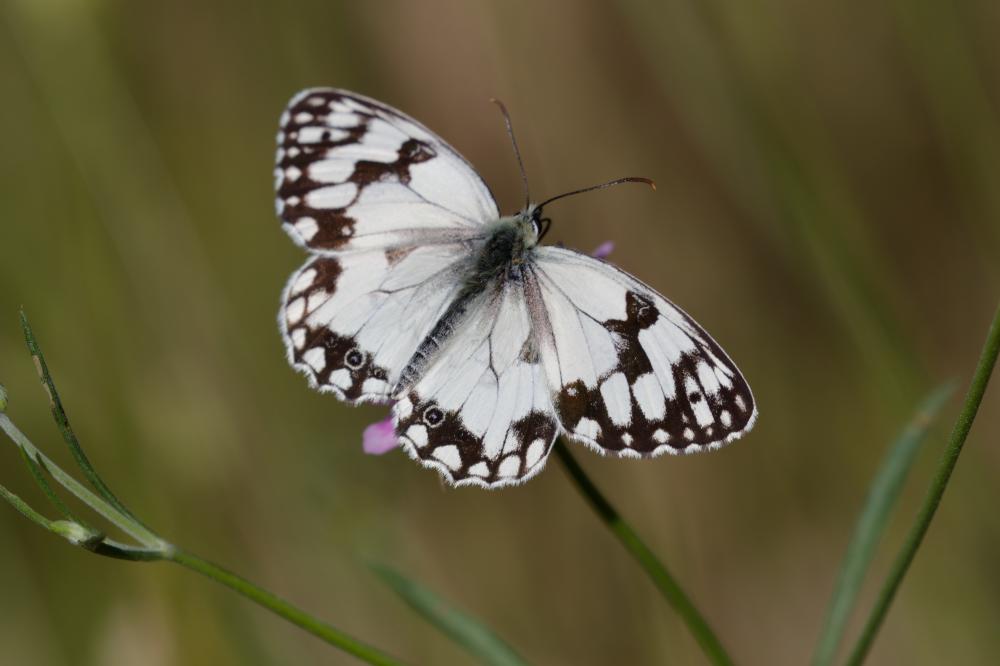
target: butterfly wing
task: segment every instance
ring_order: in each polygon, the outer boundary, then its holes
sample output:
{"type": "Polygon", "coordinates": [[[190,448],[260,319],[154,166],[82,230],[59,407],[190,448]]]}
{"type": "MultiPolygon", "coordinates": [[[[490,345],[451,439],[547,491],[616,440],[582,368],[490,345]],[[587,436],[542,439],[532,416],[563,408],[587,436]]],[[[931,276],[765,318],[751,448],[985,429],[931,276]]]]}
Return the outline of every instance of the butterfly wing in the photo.
{"type": "Polygon", "coordinates": [[[353,93],[328,87],[301,91],[290,102],[281,119],[275,170],[278,212],[285,230],[297,243],[318,254],[362,249],[400,247],[460,240],[478,228],[500,216],[493,195],[472,167],[446,142],[418,122],[395,109],[353,93]]]}
{"type": "Polygon", "coordinates": [[[305,374],[314,388],[332,393],[349,402],[385,402],[410,357],[454,297],[462,284],[456,276],[462,269],[462,245],[428,245],[403,250],[355,252],[337,256],[314,256],[290,279],[285,290],[279,321],[290,363],[305,374]]]}
{"type": "Polygon", "coordinates": [[[504,281],[491,287],[469,306],[468,315],[445,342],[422,376],[393,407],[397,433],[407,453],[426,466],[435,468],[452,484],[495,488],[520,483],[541,470],[559,429],[547,382],[536,351],[537,346],[525,294],[519,282],[504,281]]]}
{"type": "Polygon", "coordinates": [[[282,116],[276,167],[277,207],[284,227],[293,239],[315,255],[291,277],[284,291],[279,321],[290,362],[307,376],[312,386],[350,402],[385,401],[407,361],[454,296],[469,260],[487,232],[485,224],[500,217],[492,194],[470,165],[449,145],[418,122],[379,102],[345,91],[325,88],[305,90],[293,98],[282,116]]]}
{"type": "Polygon", "coordinates": [[[550,332],[541,341],[542,356],[562,428],[572,437],[601,452],[633,457],[655,456],[665,452],[684,453],[716,448],[741,436],[753,426],[757,413],[753,396],[745,379],[723,350],[693,319],[642,282],[614,266],[569,249],[548,247],[538,248],[532,270],[532,283],[536,286],[541,304],[535,315],[536,328],[550,332]]]}

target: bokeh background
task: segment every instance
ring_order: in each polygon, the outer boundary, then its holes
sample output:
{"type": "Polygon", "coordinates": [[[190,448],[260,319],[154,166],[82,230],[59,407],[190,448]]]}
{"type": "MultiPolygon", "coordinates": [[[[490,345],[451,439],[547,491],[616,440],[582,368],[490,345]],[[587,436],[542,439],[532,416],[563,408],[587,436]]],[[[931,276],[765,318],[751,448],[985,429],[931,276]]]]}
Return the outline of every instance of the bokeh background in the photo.
{"type": "MultiPolygon", "coordinates": [[[[701,664],[697,646],[642,573],[582,502],[556,462],[524,487],[500,492],[450,490],[399,452],[372,458],[361,453],[361,431],[383,411],[348,407],[312,391],[286,364],[274,319],[283,282],[305,257],[280,231],[274,214],[272,166],[277,119],[286,100],[301,87],[337,84],[407,110],[444,136],[480,170],[508,212],[520,204],[520,179],[492,95],[510,107],[536,197],[630,174],[655,178],[658,191],[625,186],[553,205],[553,239],[585,250],[614,239],[615,259],[699,318],[740,364],[757,393],[762,416],[751,436],[717,454],[639,462],[578,455],[588,471],[678,576],[741,664],[801,664],[810,657],[849,534],[879,459],[924,394],[943,381],[970,377],[1000,286],[1000,57],[1000,4],[987,0],[813,1],[442,2],[5,0],[0,5],[0,367],[14,420],[46,451],[69,465],[19,332],[18,307],[27,308],[77,431],[100,471],[132,508],[169,539],[232,568],[347,630],[417,664],[468,664],[466,655],[404,607],[365,567],[370,560],[388,563],[486,621],[530,660],[542,664],[701,664]]],[[[354,662],[221,588],[173,565],[132,565],[87,555],[0,507],[0,647],[8,664],[337,664],[354,662]]],[[[1000,659],[999,391],[989,393],[941,510],[876,644],[870,663],[988,664],[1000,659]]],[[[871,573],[880,578],[910,522],[959,405],[951,400],[913,472],[871,573]]],[[[43,506],[12,445],[0,446],[0,483],[43,506]]],[[[861,601],[866,610],[877,586],[870,578],[861,601]]]]}

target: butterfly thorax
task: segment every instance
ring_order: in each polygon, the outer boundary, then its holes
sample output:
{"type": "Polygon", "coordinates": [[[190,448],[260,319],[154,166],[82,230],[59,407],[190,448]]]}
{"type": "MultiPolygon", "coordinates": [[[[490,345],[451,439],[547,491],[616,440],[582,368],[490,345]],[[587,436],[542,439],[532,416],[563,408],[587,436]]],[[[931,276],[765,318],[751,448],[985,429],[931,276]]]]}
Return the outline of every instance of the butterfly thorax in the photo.
{"type": "Polygon", "coordinates": [[[499,295],[507,281],[520,281],[522,268],[529,260],[538,240],[538,208],[531,207],[515,215],[501,218],[489,227],[488,235],[468,265],[467,273],[462,282],[462,286],[430,332],[423,340],[408,362],[392,392],[394,398],[400,398],[423,373],[448,340],[465,320],[471,304],[479,299],[499,295]]]}
{"type": "Polygon", "coordinates": [[[467,289],[475,293],[481,292],[506,276],[516,279],[520,272],[520,268],[527,260],[538,239],[537,227],[532,209],[527,210],[516,215],[502,218],[492,225],[490,233],[476,257],[474,268],[465,282],[467,289]]]}

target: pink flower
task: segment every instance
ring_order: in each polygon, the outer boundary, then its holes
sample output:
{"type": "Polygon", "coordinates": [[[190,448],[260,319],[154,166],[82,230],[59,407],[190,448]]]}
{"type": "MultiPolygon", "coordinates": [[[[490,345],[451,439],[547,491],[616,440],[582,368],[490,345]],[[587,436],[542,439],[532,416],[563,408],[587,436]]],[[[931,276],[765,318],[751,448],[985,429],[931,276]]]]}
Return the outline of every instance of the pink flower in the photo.
{"type": "MultiPolygon", "coordinates": [[[[367,426],[363,433],[363,452],[372,455],[382,455],[397,447],[398,443],[391,415],[385,419],[367,426]]],[[[593,257],[603,259],[610,255],[614,249],[614,242],[606,241],[597,247],[592,253],[593,257]]]]}
{"type": "Polygon", "coordinates": [[[614,243],[611,241],[606,241],[600,245],[592,252],[592,256],[599,259],[604,259],[612,253],[614,249],[614,243]]]}
{"type": "Polygon", "coordinates": [[[366,427],[363,433],[363,451],[368,454],[373,455],[381,455],[389,451],[398,446],[398,442],[396,436],[393,421],[391,415],[383,420],[372,424],[366,427]]]}

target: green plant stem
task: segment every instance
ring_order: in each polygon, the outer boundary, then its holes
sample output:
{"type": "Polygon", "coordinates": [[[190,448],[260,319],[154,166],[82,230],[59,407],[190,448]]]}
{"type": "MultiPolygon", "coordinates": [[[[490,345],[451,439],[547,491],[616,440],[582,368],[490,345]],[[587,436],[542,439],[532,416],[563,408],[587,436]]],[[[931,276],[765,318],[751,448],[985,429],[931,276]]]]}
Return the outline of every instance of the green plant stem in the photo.
{"type": "Polygon", "coordinates": [[[6,414],[0,412],[0,428],[28,456],[44,467],[59,484],[107,520],[140,543],[146,549],[164,550],[169,547],[163,540],[132,518],[130,514],[126,514],[87,488],[63,470],[34,446],[27,438],[13,423],[6,414]]]}
{"type": "Polygon", "coordinates": [[[56,493],[52,486],[48,482],[45,471],[42,466],[23,449],[19,447],[19,452],[37,485],[38,485],[50,502],[66,519],[74,521],[83,525],[84,523],[73,514],[69,508],[56,493]]]}
{"type": "Polygon", "coordinates": [[[170,560],[202,574],[239,593],[328,643],[371,664],[396,665],[400,662],[324,623],[260,587],[218,566],[177,548],[152,532],[120,502],[91,465],[70,425],[39,346],[23,310],[20,316],[26,340],[42,383],[48,394],[53,416],[78,466],[96,490],[96,494],[72,477],[47,457],[20,431],[3,411],[6,407],[6,394],[0,386],[0,429],[18,446],[36,482],[56,508],[71,520],[50,521],[8,490],[0,485],[0,499],[5,500],[28,519],[86,549],[100,555],[131,561],[170,560]],[[73,495],[111,523],[138,542],[139,546],[114,541],[75,518],[48,483],[47,474],[73,495]]]}
{"type": "Polygon", "coordinates": [[[833,662],[871,561],[904,485],[909,471],[929,430],[941,408],[954,391],[954,385],[950,382],[929,394],[888,450],[871,484],[863,507],[844,557],[831,600],[829,609],[813,660],[813,666],[828,666],[833,662]]]}
{"type": "Polygon", "coordinates": [[[848,666],[857,666],[863,663],[880,628],[897,591],[921,544],[942,498],[981,403],[1000,350],[1000,306],[998,306],[991,325],[969,389],[941,461],[913,526],[884,583],[875,605],[847,662],[848,666]]]}
{"type": "Polygon", "coordinates": [[[440,631],[480,661],[490,666],[527,666],[527,662],[494,631],[478,619],[460,610],[425,587],[383,564],[370,563],[369,567],[411,608],[440,631]]]}
{"type": "Polygon", "coordinates": [[[711,663],[718,665],[731,665],[733,662],[704,618],[663,564],[610,503],[586,474],[569,451],[562,439],[558,439],[555,446],[556,453],[580,492],[602,520],[650,577],[665,599],[681,617],[711,663]]]}
{"type": "Polygon", "coordinates": [[[221,567],[182,550],[175,548],[167,559],[201,574],[239,593],[329,644],[337,647],[371,664],[394,666],[402,663],[375,648],[362,642],[315,618],[288,602],[221,567]]]}
{"type": "Polygon", "coordinates": [[[40,347],[24,311],[22,309],[20,317],[26,344],[35,364],[39,379],[49,398],[51,412],[58,429],[79,467],[96,491],[113,507],[136,523],[141,525],[141,521],[136,518],[114,494],[97,473],[84,452],[71,426],[40,347]]]}
{"type": "Polygon", "coordinates": [[[4,487],[0,485],[0,497],[6,501],[26,518],[47,530],[54,531],[52,527],[52,522],[44,516],[33,509],[19,497],[4,487]]]}
{"type": "MultiPolygon", "coordinates": [[[[395,666],[400,662],[324,623],[260,587],[218,566],[177,548],[154,534],[137,521],[79,483],[38,450],[4,413],[0,413],[0,427],[28,458],[40,465],[63,487],[111,523],[137,540],[142,546],[138,547],[113,541],[95,533],[97,540],[74,543],[100,555],[132,561],[169,560],[200,573],[241,594],[331,645],[339,648],[371,664],[395,666]]],[[[64,536],[57,528],[58,523],[51,521],[32,509],[18,497],[0,485],[0,499],[5,500],[26,517],[48,530],[64,536]]]]}

